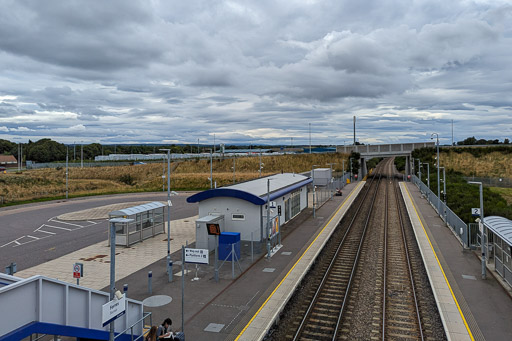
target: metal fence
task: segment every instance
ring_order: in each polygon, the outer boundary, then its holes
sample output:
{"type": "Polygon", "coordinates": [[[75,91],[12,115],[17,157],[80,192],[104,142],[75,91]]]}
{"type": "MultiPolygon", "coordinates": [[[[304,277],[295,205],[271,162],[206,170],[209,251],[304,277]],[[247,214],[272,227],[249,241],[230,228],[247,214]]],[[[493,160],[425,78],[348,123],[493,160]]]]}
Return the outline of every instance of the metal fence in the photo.
{"type": "Polygon", "coordinates": [[[511,178],[497,177],[464,177],[465,180],[469,181],[473,181],[482,182],[483,186],[496,187],[505,187],[509,188],[512,187],[512,180],[511,178]]]}
{"type": "Polygon", "coordinates": [[[421,192],[439,215],[441,218],[459,239],[459,240],[464,248],[468,248],[471,244],[470,243],[470,234],[468,226],[465,222],[461,219],[442,201],[422,182],[414,175],[411,178],[413,183],[417,185],[421,192]]]}
{"type": "MultiPolygon", "coordinates": [[[[334,196],[337,189],[342,189],[346,185],[346,181],[350,178],[350,173],[346,173],[342,176],[337,178],[333,178],[332,181],[327,184],[327,186],[317,186],[315,190],[315,198],[314,200],[315,208],[320,208],[323,204],[334,196]]],[[[309,190],[312,192],[312,189],[309,190]]]]}

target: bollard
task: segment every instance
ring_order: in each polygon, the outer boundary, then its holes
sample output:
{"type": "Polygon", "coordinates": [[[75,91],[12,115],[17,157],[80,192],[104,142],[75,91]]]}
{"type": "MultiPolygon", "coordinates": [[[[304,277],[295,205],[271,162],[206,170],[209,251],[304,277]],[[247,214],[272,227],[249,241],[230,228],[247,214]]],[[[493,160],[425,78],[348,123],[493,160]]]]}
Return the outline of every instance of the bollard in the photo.
{"type": "Polygon", "coordinates": [[[152,271],[148,271],[148,293],[151,294],[152,294],[152,271]]]}

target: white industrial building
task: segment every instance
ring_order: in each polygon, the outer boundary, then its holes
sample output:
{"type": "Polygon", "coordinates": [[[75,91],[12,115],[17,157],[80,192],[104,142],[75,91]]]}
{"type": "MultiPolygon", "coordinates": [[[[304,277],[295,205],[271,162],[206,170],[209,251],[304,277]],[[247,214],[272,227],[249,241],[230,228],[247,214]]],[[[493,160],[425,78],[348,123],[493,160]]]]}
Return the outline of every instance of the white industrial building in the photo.
{"type": "Polygon", "coordinates": [[[279,227],[292,219],[308,206],[308,195],[307,185],[312,182],[311,178],[299,174],[289,173],[284,173],[261,178],[229,186],[204,191],[191,196],[186,200],[190,203],[198,202],[199,210],[199,218],[196,222],[196,248],[201,248],[213,250],[215,246],[215,236],[209,236],[205,226],[210,223],[219,224],[221,232],[239,232],[242,240],[264,241],[267,237],[267,199],[271,202],[270,217],[279,227]]]}

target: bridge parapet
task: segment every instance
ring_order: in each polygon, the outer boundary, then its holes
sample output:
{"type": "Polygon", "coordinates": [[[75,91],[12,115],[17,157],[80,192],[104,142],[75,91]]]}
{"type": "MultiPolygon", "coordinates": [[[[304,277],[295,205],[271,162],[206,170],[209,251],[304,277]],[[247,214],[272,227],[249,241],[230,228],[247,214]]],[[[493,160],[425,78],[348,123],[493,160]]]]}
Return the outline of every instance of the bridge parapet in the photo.
{"type": "Polygon", "coordinates": [[[404,155],[410,154],[413,150],[425,147],[435,147],[435,142],[423,142],[421,143],[390,144],[374,145],[353,145],[337,146],[337,152],[342,153],[350,153],[353,151],[361,154],[362,156],[373,155],[379,156],[404,155]]]}

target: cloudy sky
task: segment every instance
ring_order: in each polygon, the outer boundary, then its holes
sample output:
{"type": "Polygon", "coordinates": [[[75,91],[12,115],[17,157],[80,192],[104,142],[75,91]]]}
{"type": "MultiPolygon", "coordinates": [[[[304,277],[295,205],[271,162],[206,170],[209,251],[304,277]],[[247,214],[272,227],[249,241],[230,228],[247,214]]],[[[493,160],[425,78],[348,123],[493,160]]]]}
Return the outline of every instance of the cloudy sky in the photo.
{"type": "Polygon", "coordinates": [[[18,142],[48,138],[67,143],[196,143],[213,143],[214,133],[217,143],[227,143],[308,144],[310,123],[312,144],[349,144],[353,139],[353,116],[357,117],[357,141],[367,144],[427,141],[433,132],[439,133],[442,143],[451,144],[453,122],[455,142],[470,136],[492,139],[512,138],[512,6],[509,1],[383,0],[315,0],[185,1],[131,0],[49,1],[0,0],[0,138],[18,142]]]}

